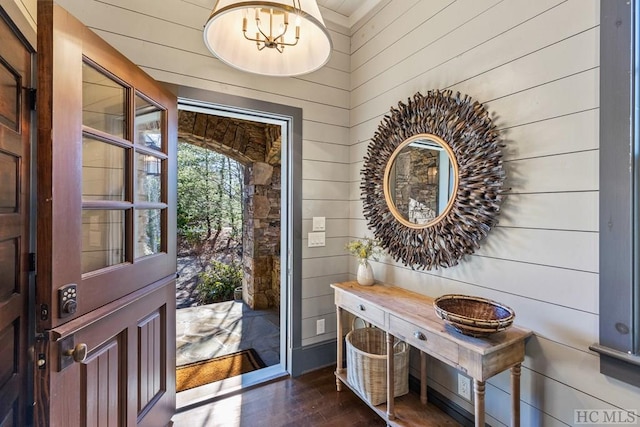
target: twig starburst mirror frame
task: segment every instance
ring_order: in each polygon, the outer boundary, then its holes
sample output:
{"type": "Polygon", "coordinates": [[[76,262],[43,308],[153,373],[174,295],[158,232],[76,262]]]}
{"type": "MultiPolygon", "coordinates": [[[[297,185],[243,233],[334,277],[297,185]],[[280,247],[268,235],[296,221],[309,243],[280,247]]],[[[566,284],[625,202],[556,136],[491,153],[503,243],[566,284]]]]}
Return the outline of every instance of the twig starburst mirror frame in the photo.
{"type": "Polygon", "coordinates": [[[501,203],[504,198],[504,181],[506,176],[503,166],[500,137],[491,117],[483,105],[460,93],[453,94],[451,90],[431,90],[425,95],[417,93],[405,103],[400,102],[383,118],[368,147],[361,173],[363,179],[360,186],[363,202],[363,211],[369,227],[382,246],[394,259],[414,268],[429,269],[455,266],[463,256],[473,254],[487,234],[497,223],[501,203]],[[419,139],[424,139],[441,146],[449,155],[451,162],[450,170],[452,175],[451,196],[446,207],[431,220],[422,224],[411,223],[402,215],[394,204],[389,182],[391,165],[401,150],[419,139]]]}

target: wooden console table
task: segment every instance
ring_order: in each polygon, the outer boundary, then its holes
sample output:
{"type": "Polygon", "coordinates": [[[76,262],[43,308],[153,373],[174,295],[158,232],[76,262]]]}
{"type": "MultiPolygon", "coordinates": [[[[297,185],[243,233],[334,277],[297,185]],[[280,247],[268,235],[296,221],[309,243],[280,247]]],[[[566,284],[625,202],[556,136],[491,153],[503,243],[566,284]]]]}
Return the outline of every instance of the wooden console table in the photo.
{"type": "Polygon", "coordinates": [[[474,378],[475,425],[485,427],[485,382],[489,377],[511,368],[512,409],[511,426],[519,426],[520,412],[520,381],[521,363],[524,359],[525,340],[532,332],[515,326],[485,338],[476,338],[463,335],[445,326],[444,322],[436,316],[432,298],[394,286],[379,284],[371,286],[361,286],[354,281],[331,284],[335,291],[335,300],[337,315],[337,358],[336,381],[337,391],[341,390],[343,383],[353,389],[348,383],[346,373],[342,365],[344,332],[342,321],[342,309],[347,311],[385,331],[387,336],[387,402],[376,406],[370,405],[389,425],[406,426],[420,425],[421,419],[419,405],[427,403],[426,388],[426,353],[474,378]],[[393,346],[395,338],[402,340],[421,351],[421,392],[420,401],[410,395],[394,398],[393,346]]]}

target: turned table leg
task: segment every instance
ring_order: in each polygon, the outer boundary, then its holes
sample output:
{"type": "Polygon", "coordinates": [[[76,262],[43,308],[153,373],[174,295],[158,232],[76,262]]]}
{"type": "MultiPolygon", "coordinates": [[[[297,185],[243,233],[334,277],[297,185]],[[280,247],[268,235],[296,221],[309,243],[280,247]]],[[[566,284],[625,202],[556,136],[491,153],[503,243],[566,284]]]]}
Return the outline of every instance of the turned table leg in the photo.
{"type": "Polygon", "coordinates": [[[343,371],[343,365],[342,367],[343,359],[343,341],[342,318],[342,309],[338,306],[336,307],[337,323],[337,350],[336,373],[336,387],[337,391],[342,391],[342,383],[337,374],[341,374],[343,371]]]}
{"type": "Polygon", "coordinates": [[[485,382],[474,379],[474,383],[475,403],[474,407],[475,409],[475,427],[485,427],[485,382]]]}
{"type": "Polygon", "coordinates": [[[395,420],[394,397],[395,393],[394,386],[395,379],[394,378],[394,336],[387,332],[386,334],[387,340],[387,416],[389,420],[395,420]]]}
{"type": "Polygon", "coordinates": [[[427,354],[421,351],[420,352],[421,371],[420,384],[420,399],[422,404],[427,404],[427,354]]]}
{"type": "Polygon", "coordinates": [[[521,368],[521,364],[517,364],[511,368],[511,391],[512,395],[511,424],[512,427],[519,427],[520,423],[520,386],[521,368]]]}

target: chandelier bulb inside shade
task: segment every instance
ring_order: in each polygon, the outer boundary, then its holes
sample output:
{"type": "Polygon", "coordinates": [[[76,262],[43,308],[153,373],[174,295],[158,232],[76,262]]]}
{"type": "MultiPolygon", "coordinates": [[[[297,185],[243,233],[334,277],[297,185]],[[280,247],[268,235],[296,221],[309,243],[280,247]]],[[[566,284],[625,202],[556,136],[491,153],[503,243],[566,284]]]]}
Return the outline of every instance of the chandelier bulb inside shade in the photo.
{"type": "Polygon", "coordinates": [[[225,63],[235,68],[252,73],[271,76],[294,76],[309,73],[318,69],[327,63],[332,49],[332,42],[324,23],[315,0],[273,1],[243,1],[217,0],[204,29],[204,40],[207,47],[215,56],[225,63]]]}

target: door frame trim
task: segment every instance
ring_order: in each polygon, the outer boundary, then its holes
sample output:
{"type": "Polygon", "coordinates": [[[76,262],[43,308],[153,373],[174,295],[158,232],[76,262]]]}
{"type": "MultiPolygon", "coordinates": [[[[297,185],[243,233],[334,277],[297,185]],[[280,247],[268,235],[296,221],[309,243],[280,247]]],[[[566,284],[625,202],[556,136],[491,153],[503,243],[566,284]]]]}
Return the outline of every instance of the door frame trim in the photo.
{"type": "Polygon", "coordinates": [[[283,125],[282,152],[282,181],[281,216],[281,282],[287,285],[281,287],[281,368],[291,375],[294,368],[301,361],[295,360],[302,356],[298,350],[302,342],[301,308],[302,304],[302,126],[303,116],[301,108],[189,87],[169,85],[171,90],[178,95],[178,105],[207,109],[214,114],[240,118],[247,120],[283,125]]]}

